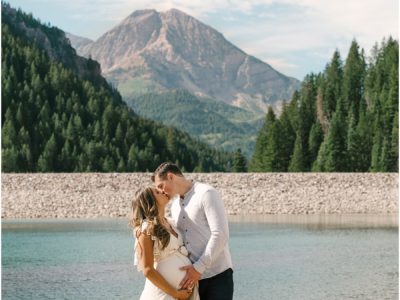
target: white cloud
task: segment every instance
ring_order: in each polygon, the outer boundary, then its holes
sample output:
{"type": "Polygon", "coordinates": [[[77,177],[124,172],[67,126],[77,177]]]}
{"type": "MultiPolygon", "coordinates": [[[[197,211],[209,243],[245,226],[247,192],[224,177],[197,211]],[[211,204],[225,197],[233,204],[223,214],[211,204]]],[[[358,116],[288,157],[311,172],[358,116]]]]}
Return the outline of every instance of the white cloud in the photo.
{"type": "Polygon", "coordinates": [[[265,56],[265,61],[266,61],[275,69],[285,74],[290,74],[297,71],[299,66],[293,63],[288,62],[288,61],[283,58],[276,58],[267,56],[266,58],[265,56]]]}

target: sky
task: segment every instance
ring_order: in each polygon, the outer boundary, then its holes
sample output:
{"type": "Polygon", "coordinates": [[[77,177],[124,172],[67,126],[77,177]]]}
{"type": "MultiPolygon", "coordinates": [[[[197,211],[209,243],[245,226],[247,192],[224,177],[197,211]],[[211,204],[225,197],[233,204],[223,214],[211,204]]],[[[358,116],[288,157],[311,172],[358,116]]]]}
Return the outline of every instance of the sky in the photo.
{"type": "Polygon", "coordinates": [[[368,55],[375,43],[381,43],[384,37],[392,36],[398,40],[399,32],[399,5],[398,0],[238,0],[169,0],[165,1],[155,0],[48,0],[6,0],[12,7],[19,8],[44,22],[76,35],[86,37],[95,40],[118,24],[135,10],[152,8],[162,12],[174,7],[194,17],[222,33],[226,39],[247,53],[269,64],[281,73],[302,80],[306,74],[322,72],[332,57],[334,51],[338,49],[344,62],[351,43],[354,38],[368,55]]]}

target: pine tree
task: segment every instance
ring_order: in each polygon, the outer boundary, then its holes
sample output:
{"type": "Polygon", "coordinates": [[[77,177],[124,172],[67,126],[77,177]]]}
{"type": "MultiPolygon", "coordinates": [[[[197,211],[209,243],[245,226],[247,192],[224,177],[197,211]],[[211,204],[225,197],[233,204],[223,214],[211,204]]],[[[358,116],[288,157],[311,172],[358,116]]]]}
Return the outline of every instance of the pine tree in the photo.
{"type": "Polygon", "coordinates": [[[336,111],[334,115],[332,120],[331,127],[327,136],[327,139],[325,147],[326,152],[325,154],[323,170],[330,172],[343,172],[347,170],[346,149],[346,134],[344,118],[342,114],[341,105],[341,100],[339,100],[336,111]]]}
{"type": "Polygon", "coordinates": [[[325,81],[323,85],[323,90],[322,94],[324,111],[328,119],[331,119],[335,110],[337,101],[342,93],[343,68],[341,59],[340,54],[338,50],[336,50],[333,55],[332,59],[330,63],[327,67],[325,71],[325,81]]]}
{"type": "Polygon", "coordinates": [[[247,170],[247,165],[246,160],[241,151],[241,149],[237,149],[237,150],[234,155],[233,162],[232,171],[235,172],[246,172],[247,170]]]}
{"type": "Polygon", "coordinates": [[[2,148],[9,148],[17,144],[17,135],[15,126],[12,118],[7,118],[2,128],[2,148]]]}
{"type": "Polygon", "coordinates": [[[281,158],[280,145],[280,122],[275,121],[273,125],[267,138],[267,145],[264,154],[263,161],[265,169],[263,170],[266,172],[275,172],[284,171],[282,162],[281,158]]]}
{"type": "Polygon", "coordinates": [[[276,119],[275,114],[272,108],[273,107],[269,107],[264,124],[257,137],[254,154],[253,154],[250,165],[250,171],[255,172],[265,172],[267,169],[267,162],[265,161],[267,156],[266,151],[268,144],[268,140],[274,124],[276,119]]]}
{"type": "Polygon", "coordinates": [[[60,164],[62,167],[61,171],[70,172],[72,172],[74,169],[75,164],[76,164],[73,153],[73,149],[70,142],[67,140],[66,140],[62,148],[60,158],[60,164]]]}
{"type": "Polygon", "coordinates": [[[121,124],[122,123],[118,123],[115,133],[115,138],[117,145],[122,146],[124,137],[123,130],[121,124]]]}
{"type": "MultiPolygon", "coordinates": [[[[121,157],[120,156],[119,162],[117,167],[117,171],[120,172],[125,172],[125,162],[123,158],[121,157]]],[[[147,171],[149,171],[148,169],[147,171]]]]}
{"type": "Polygon", "coordinates": [[[305,165],[304,152],[302,148],[303,147],[301,138],[301,134],[298,132],[295,143],[294,152],[290,162],[289,168],[289,172],[300,172],[304,171],[306,166],[305,165]]]}
{"type": "Polygon", "coordinates": [[[344,109],[346,110],[350,108],[353,115],[355,119],[355,124],[359,123],[358,122],[360,104],[364,95],[363,94],[363,86],[365,74],[365,60],[362,53],[359,52],[359,47],[356,41],[354,39],[351,45],[347,59],[344,67],[343,82],[343,91],[344,109]]]}
{"type": "Polygon", "coordinates": [[[360,165],[359,172],[368,172],[371,164],[371,155],[373,140],[372,141],[371,129],[369,124],[373,122],[370,121],[370,116],[366,115],[361,115],[357,127],[357,133],[360,140],[360,148],[358,153],[359,155],[358,161],[359,161],[360,165]]]}
{"type": "Polygon", "coordinates": [[[51,172],[55,170],[55,166],[57,154],[57,147],[56,140],[54,135],[53,133],[51,137],[47,142],[43,152],[39,158],[38,163],[38,171],[41,172],[51,172]]]}
{"type": "Polygon", "coordinates": [[[323,140],[324,136],[321,125],[320,125],[319,121],[315,121],[317,122],[312,125],[310,132],[309,139],[308,145],[309,144],[310,161],[313,163],[317,158],[319,149],[323,140]]]}
{"type": "Polygon", "coordinates": [[[88,161],[86,170],[90,172],[96,171],[100,171],[101,169],[101,158],[102,156],[97,145],[94,141],[91,141],[85,145],[85,150],[88,161]]]}
{"type": "Polygon", "coordinates": [[[383,143],[382,130],[378,128],[375,132],[373,142],[373,144],[371,156],[371,164],[370,171],[373,172],[378,172],[382,171],[381,161],[382,145],[383,143]]]}
{"type": "Polygon", "coordinates": [[[391,163],[391,147],[389,139],[385,136],[382,143],[382,147],[379,164],[380,168],[382,172],[389,172],[391,171],[393,167],[390,163],[391,163]]]}
{"type": "Polygon", "coordinates": [[[111,156],[107,156],[104,161],[102,166],[102,170],[105,172],[112,172],[116,170],[116,166],[114,161],[111,156]]]}
{"type": "Polygon", "coordinates": [[[302,156],[304,164],[304,168],[303,171],[310,171],[312,161],[309,152],[309,136],[312,126],[316,119],[316,106],[317,92],[316,85],[319,78],[313,74],[305,77],[301,90],[302,94],[300,101],[300,105],[298,111],[298,126],[296,130],[300,137],[302,145],[301,151],[303,151],[302,156]]]}
{"type": "Polygon", "coordinates": [[[290,105],[285,105],[282,113],[279,119],[280,125],[280,136],[279,147],[280,159],[282,167],[282,171],[288,171],[289,166],[292,154],[294,150],[294,146],[296,137],[296,134],[292,123],[290,113],[291,115],[291,109],[290,105]]]}
{"type": "Polygon", "coordinates": [[[391,145],[390,166],[390,171],[393,172],[398,172],[399,168],[399,159],[398,161],[399,153],[399,126],[398,111],[397,111],[394,117],[393,124],[391,140],[391,145]]]}
{"type": "Polygon", "coordinates": [[[30,148],[28,144],[22,144],[20,148],[18,160],[18,170],[25,172],[33,172],[34,170],[34,164],[33,159],[30,148]]]}
{"type": "Polygon", "coordinates": [[[2,172],[19,172],[18,163],[17,164],[18,158],[18,151],[14,148],[16,147],[9,147],[11,148],[6,148],[2,150],[2,172]]]}
{"type": "Polygon", "coordinates": [[[133,144],[132,144],[129,150],[128,157],[128,171],[137,171],[139,170],[138,161],[138,148],[133,144]]]}
{"type": "Polygon", "coordinates": [[[314,172],[326,172],[325,167],[327,164],[326,160],[327,160],[328,155],[327,142],[327,136],[325,136],[323,142],[322,142],[318,152],[317,159],[313,162],[312,169],[310,169],[314,172]]]}

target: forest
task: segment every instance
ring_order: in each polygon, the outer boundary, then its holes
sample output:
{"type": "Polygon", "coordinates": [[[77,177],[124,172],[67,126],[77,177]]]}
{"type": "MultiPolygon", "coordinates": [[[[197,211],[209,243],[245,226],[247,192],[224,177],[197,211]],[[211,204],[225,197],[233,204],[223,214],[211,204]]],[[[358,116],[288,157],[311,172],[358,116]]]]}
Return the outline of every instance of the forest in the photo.
{"type": "Polygon", "coordinates": [[[398,172],[398,166],[398,46],[398,42],[390,37],[373,47],[370,57],[366,57],[364,50],[360,48],[356,40],[352,41],[347,58],[343,61],[337,49],[323,72],[306,76],[302,83],[300,90],[294,93],[291,101],[284,106],[282,114],[278,117],[271,108],[268,112],[263,126],[258,135],[254,153],[249,164],[249,170],[255,172],[398,172]]]}

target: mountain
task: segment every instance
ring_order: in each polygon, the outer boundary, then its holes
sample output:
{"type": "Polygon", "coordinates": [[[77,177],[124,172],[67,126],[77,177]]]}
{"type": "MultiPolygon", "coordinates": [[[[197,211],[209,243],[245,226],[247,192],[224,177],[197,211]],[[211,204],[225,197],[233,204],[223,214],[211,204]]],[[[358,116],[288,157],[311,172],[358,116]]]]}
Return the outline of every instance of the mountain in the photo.
{"type": "Polygon", "coordinates": [[[256,136],[265,118],[255,118],[252,113],[243,109],[209,99],[195,96],[184,90],[175,90],[159,94],[155,93],[150,93],[136,97],[132,101],[128,100],[127,104],[134,108],[135,112],[144,117],[153,119],[167,125],[175,126],[184,130],[192,136],[198,137],[202,140],[215,147],[234,150],[241,148],[246,157],[251,157],[254,148],[256,136]]]}
{"type": "Polygon", "coordinates": [[[72,45],[74,45],[75,48],[79,48],[84,47],[92,43],[93,43],[93,41],[87,38],[83,37],[76,36],[70,33],[66,32],[66,36],[69,40],[72,45]]]}
{"type": "Polygon", "coordinates": [[[291,98],[292,94],[299,86],[299,81],[293,78],[288,77],[275,70],[268,64],[244,52],[225,39],[221,33],[192,17],[176,9],[172,9],[165,12],[158,12],[154,10],[145,10],[135,11],[118,25],[91,43],[81,43],[81,40],[72,37],[71,42],[79,54],[85,57],[91,57],[100,62],[104,76],[119,90],[125,99],[149,92],[157,92],[175,89],[184,89],[197,96],[207,97],[248,110],[258,115],[264,115],[270,105],[275,106],[282,102],[291,98]]]}
{"type": "Polygon", "coordinates": [[[31,15],[12,8],[8,4],[2,3],[2,20],[1,51],[2,79],[1,83],[2,97],[1,123],[2,127],[2,172],[115,172],[152,171],[163,161],[174,161],[186,171],[230,171],[233,164],[233,154],[216,150],[178,130],[138,116],[123,101],[117,90],[110,86],[100,74],[100,65],[95,61],[77,56],[65,35],[60,29],[42,24],[31,15]]]}

